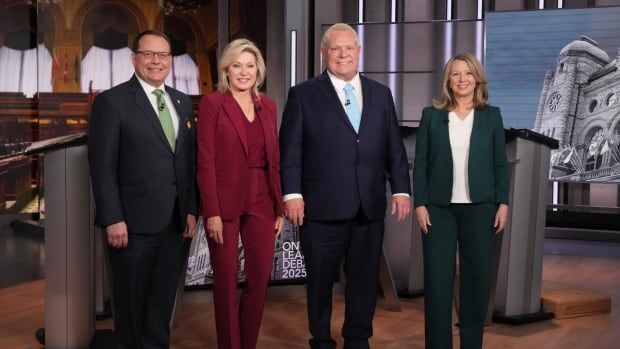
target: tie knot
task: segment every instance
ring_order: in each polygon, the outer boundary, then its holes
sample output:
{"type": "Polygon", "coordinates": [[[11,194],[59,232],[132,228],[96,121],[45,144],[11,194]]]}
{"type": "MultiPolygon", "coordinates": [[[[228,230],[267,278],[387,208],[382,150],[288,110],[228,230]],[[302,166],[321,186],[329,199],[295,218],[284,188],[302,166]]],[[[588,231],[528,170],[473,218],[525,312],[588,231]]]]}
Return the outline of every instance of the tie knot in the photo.
{"type": "Polygon", "coordinates": [[[163,90],[159,89],[155,89],[152,93],[156,95],[159,98],[163,96],[164,92],[163,90]]]}
{"type": "Polygon", "coordinates": [[[353,86],[351,84],[347,83],[344,87],[344,90],[347,92],[351,92],[353,90],[353,86]]]}

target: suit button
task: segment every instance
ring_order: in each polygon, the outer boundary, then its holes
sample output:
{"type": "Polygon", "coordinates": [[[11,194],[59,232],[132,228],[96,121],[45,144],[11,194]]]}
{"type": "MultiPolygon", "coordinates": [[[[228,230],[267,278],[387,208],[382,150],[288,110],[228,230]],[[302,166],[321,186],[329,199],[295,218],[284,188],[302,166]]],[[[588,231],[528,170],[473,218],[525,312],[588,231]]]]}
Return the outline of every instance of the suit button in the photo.
{"type": "Polygon", "coordinates": [[[359,143],[360,141],[359,137],[358,139],[357,137],[356,142],[359,143]]]}
{"type": "Polygon", "coordinates": [[[360,161],[356,161],[356,166],[359,166],[360,165],[360,161]]]}
{"type": "Polygon", "coordinates": [[[176,180],[174,180],[170,183],[174,186],[176,186],[176,180]]]}

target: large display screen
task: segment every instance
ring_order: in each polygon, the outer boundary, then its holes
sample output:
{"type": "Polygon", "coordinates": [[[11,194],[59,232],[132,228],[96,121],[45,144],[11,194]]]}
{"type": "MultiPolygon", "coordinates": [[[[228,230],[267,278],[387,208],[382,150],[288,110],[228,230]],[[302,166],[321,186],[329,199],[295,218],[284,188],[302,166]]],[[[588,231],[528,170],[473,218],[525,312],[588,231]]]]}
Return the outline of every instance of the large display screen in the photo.
{"type": "Polygon", "coordinates": [[[487,13],[486,22],[486,55],[485,64],[489,85],[491,103],[500,107],[506,127],[527,128],[559,140],[560,148],[552,152],[550,179],[560,181],[599,182],[620,182],[620,65],[619,57],[620,37],[620,7],[601,8],[506,12],[487,13]]]}

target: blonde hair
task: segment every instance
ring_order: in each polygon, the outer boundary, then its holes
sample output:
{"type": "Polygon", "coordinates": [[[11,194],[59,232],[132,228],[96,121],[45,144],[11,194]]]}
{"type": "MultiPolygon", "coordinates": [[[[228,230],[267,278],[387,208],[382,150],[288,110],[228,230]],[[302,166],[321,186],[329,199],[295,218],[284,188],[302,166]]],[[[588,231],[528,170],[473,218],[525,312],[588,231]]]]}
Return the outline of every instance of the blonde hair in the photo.
{"type": "Polygon", "coordinates": [[[449,83],[451,66],[455,60],[463,61],[467,64],[475,79],[476,85],[474,90],[473,103],[474,108],[478,109],[484,107],[488,102],[488,94],[487,81],[485,77],[484,69],[478,59],[470,53],[459,53],[451,58],[446,64],[444,68],[442,82],[442,96],[433,99],[433,106],[438,109],[448,109],[456,107],[456,101],[453,92],[449,87],[449,83]]]}
{"type": "Polygon", "coordinates": [[[348,31],[352,33],[354,35],[356,44],[359,46],[359,38],[357,33],[354,28],[347,24],[343,23],[336,23],[331,26],[327,29],[323,35],[321,43],[321,47],[323,48],[327,48],[327,43],[331,34],[336,31],[348,31]]]}
{"type": "Polygon", "coordinates": [[[253,94],[257,97],[259,97],[259,90],[265,79],[266,68],[263,57],[259,49],[252,41],[245,39],[236,39],[229,43],[224,49],[218,63],[218,90],[221,92],[225,92],[230,88],[227,73],[229,66],[244,52],[248,52],[254,55],[256,59],[257,71],[256,82],[253,88],[253,94]]]}

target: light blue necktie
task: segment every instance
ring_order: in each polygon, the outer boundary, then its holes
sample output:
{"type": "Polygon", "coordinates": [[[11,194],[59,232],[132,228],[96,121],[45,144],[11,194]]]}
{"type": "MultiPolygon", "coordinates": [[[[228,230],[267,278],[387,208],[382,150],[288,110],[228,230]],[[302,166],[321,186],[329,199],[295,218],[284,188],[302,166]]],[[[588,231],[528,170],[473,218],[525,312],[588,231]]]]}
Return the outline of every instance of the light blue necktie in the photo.
{"type": "Polygon", "coordinates": [[[354,93],[353,92],[353,87],[351,84],[347,83],[344,88],[345,94],[345,107],[346,113],[356,133],[358,133],[361,120],[361,113],[359,105],[354,93]]]}

